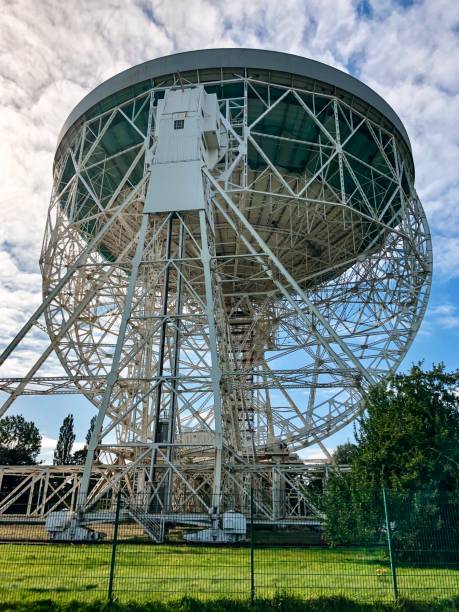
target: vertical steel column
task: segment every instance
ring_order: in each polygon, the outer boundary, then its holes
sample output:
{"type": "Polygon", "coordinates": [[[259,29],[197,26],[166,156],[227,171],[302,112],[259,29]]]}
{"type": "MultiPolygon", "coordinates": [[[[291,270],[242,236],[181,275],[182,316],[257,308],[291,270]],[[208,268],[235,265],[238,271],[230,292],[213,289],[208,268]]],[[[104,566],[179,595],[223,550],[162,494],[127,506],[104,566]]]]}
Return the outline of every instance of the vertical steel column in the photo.
{"type": "MultiPolygon", "coordinates": [[[[271,468],[272,476],[272,517],[274,521],[282,517],[281,506],[281,492],[282,480],[279,473],[278,469],[275,465],[271,468]]],[[[275,463],[279,463],[278,459],[275,463]]]]}
{"type": "MultiPolygon", "coordinates": [[[[160,421],[163,380],[165,352],[165,346],[167,327],[168,323],[167,319],[169,295],[170,267],[173,220],[175,214],[171,212],[168,222],[166,244],[166,267],[164,273],[162,302],[161,311],[162,321],[160,335],[157,376],[158,384],[155,400],[155,416],[153,434],[153,441],[154,445],[152,450],[149,479],[153,491],[155,486],[156,468],[156,463],[158,455],[157,445],[161,442],[160,437],[161,429],[159,425],[160,421]]],[[[158,489],[155,496],[159,496],[159,491],[158,489]]]]}
{"type": "Polygon", "coordinates": [[[223,444],[222,411],[221,392],[220,388],[221,372],[218,355],[217,342],[217,334],[215,322],[215,314],[212,284],[211,265],[210,267],[211,257],[208,244],[207,217],[205,210],[200,210],[199,214],[201,241],[201,259],[203,266],[205,285],[206,312],[208,324],[209,342],[211,357],[211,375],[214,403],[214,425],[215,447],[215,460],[212,507],[213,513],[213,528],[218,528],[218,516],[220,511],[221,495],[222,464],[223,444]]]}
{"type": "MultiPolygon", "coordinates": [[[[177,385],[177,378],[180,367],[180,339],[181,329],[182,297],[183,280],[181,274],[182,267],[181,262],[184,256],[185,250],[185,230],[184,225],[181,221],[179,232],[178,255],[179,261],[177,267],[176,296],[175,309],[175,328],[173,344],[173,358],[171,370],[171,389],[170,406],[168,424],[168,436],[167,459],[172,462],[174,449],[172,445],[174,441],[175,416],[177,407],[177,397],[176,393],[177,385]]],[[[172,470],[168,467],[167,486],[167,496],[165,504],[166,508],[171,507],[172,481],[172,470]]]]}

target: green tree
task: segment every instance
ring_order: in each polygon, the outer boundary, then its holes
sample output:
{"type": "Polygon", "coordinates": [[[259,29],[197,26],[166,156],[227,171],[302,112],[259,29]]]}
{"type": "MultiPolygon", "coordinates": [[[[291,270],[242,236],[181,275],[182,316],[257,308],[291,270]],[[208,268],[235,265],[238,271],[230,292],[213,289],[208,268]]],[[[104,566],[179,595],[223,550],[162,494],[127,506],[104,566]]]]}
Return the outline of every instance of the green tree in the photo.
{"type": "Polygon", "coordinates": [[[358,450],[357,445],[349,442],[337,446],[332,455],[333,463],[336,465],[350,465],[354,459],[356,455],[358,450]]]}
{"type": "Polygon", "coordinates": [[[64,420],[59,432],[56,448],[54,452],[54,465],[67,465],[73,463],[72,448],[75,441],[74,424],[73,414],[69,414],[64,420]]]}
{"type": "Polygon", "coordinates": [[[19,415],[9,416],[0,419],[0,465],[29,465],[37,463],[37,457],[40,451],[41,445],[41,437],[35,424],[31,421],[26,421],[23,416],[19,415]]]}
{"type": "Polygon", "coordinates": [[[338,473],[333,470],[328,476],[321,501],[322,509],[326,516],[325,531],[326,540],[332,545],[345,544],[357,544],[358,538],[354,516],[353,491],[349,473],[338,473]]]}
{"type": "Polygon", "coordinates": [[[82,465],[85,463],[87,452],[87,448],[89,444],[95,424],[96,418],[95,414],[91,419],[89,428],[86,434],[85,439],[86,443],[84,448],[76,451],[73,455],[73,463],[76,465],[82,465]]]}
{"type": "Polygon", "coordinates": [[[356,543],[383,535],[384,511],[381,497],[382,487],[387,488],[390,515],[395,525],[394,538],[397,545],[405,551],[418,547],[430,552],[445,542],[459,549],[459,529],[451,519],[459,514],[459,398],[457,394],[459,372],[446,372],[442,363],[426,371],[418,363],[408,373],[395,375],[387,381],[371,388],[365,401],[365,411],[359,420],[356,436],[357,444],[351,460],[351,471],[347,473],[336,471],[329,477],[324,493],[323,506],[327,517],[326,534],[331,543],[356,543]]]}
{"type": "Polygon", "coordinates": [[[365,488],[385,486],[393,490],[420,490],[428,485],[440,490],[458,491],[459,486],[459,399],[457,392],[459,381],[459,371],[447,373],[443,364],[433,366],[431,370],[424,371],[419,364],[412,367],[408,373],[393,376],[388,383],[375,386],[370,390],[365,403],[365,412],[359,420],[359,428],[356,435],[358,448],[353,465],[356,483],[365,488]]]}

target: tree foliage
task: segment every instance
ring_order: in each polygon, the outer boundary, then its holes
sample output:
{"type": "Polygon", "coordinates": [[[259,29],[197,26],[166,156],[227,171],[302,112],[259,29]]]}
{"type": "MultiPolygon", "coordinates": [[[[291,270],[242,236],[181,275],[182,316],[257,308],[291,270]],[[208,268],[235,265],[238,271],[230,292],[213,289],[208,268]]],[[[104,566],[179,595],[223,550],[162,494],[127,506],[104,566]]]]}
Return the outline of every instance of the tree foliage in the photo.
{"type": "Polygon", "coordinates": [[[449,491],[459,489],[459,372],[446,373],[443,365],[437,365],[426,372],[417,364],[408,373],[394,376],[387,385],[375,386],[368,395],[365,406],[366,411],[360,419],[357,436],[358,450],[353,465],[356,479],[364,487],[379,487],[383,484],[393,490],[419,490],[431,484],[437,489],[449,491]]]}
{"type": "Polygon", "coordinates": [[[347,441],[346,443],[337,446],[332,456],[334,465],[350,465],[354,459],[358,450],[356,445],[347,441]]]}
{"type": "Polygon", "coordinates": [[[416,545],[426,550],[446,543],[459,547],[459,528],[454,526],[454,517],[459,516],[459,372],[446,372],[442,363],[426,371],[418,363],[408,373],[395,375],[385,383],[377,385],[370,390],[365,401],[365,412],[360,418],[356,436],[357,444],[353,450],[348,446],[339,450],[338,456],[350,458],[351,471],[343,473],[336,469],[329,478],[325,489],[323,505],[327,520],[326,529],[328,540],[335,543],[356,543],[383,535],[384,511],[382,500],[382,487],[386,489],[389,502],[388,509],[395,526],[394,535],[396,543],[406,551],[416,545]]]}
{"type": "Polygon", "coordinates": [[[72,452],[72,448],[75,441],[74,424],[73,414],[69,414],[64,420],[59,432],[56,448],[54,452],[54,465],[68,465],[74,463],[72,452]]]}
{"type": "Polygon", "coordinates": [[[35,424],[31,421],[26,421],[23,416],[18,415],[3,417],[0,421],[0,465],[29,465],[36,464],[38,455],[41,448],[41,437],[35,424]]]}
{"type": "Polygon", "coordinates": [[[87,452],[87,448],[89,445],[92,434],[95,424],[96,418],[95,414],[91,419],[89,428],[86,434],[85,439],[86,443],[84,448],[76,451],[73,455],[73,463],[76,465],[82,465],[85,463],[87,452]]]}

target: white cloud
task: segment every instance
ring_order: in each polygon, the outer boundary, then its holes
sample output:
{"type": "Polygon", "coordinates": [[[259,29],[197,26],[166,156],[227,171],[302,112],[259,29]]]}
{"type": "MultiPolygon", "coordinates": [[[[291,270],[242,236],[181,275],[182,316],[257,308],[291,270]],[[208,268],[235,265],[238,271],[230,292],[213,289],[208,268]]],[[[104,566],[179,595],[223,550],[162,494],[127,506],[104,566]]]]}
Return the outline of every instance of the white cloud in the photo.
{"type": "MultiPolygon", "coordinates": [[[[311,461],[318,460],[327,459],[327,455],[322,450],[319,446],[315,444],[308,447],[300,451],[299,455],[302,460],[307,460],[311,461]]],[[[334,455],[333,454],[336,448],[335,446],[324,446],[330,455],[334,455]]]]}
{"type": "MultiPolygon", "coordinates": [[[[57,443],[57,439],[48,437],[42,437],[41,450],[37,460],[48,466],[53,463],[54,453],[57,443]]],[[[86,443],[82,442],[75,442],[72,447],[72,452],[83,449],[86,443]]]]}
{"type": "Polygon", "coordinates": [[[450,303],[446,303],[437,305],[431,308],[429,313],[429,317],[435,326],[448,329],[455,329],[459,330],[459,312],[456,306],[450,303]]]}
{"type": "MultiPolygon", "coordinates": [[[[446,0],[416,2],[407,10],[394,0],[371,0],[372,17],[358,19],[358,0],[250,0],[98,0],[61,1],[55,0],[3,0],[0,36],[0,210],[0,341],[2,345],[14,334],[40,300],[41,283],[38,268],[38,259],[52,183],[52,163],[56,140],[62,124],[74,105],[101,81],[130,66],[170,52],[215,46],[262,47],[304,55],[345,69],[351,65],[358,75],[391,103],[407,127],[412,142],[417,172],[417,186],[427,212],[434,237],[436,272],[443,278],[459,277],[459,178],[457,171],[459,164],[459,75],[458,46],[459,3],[446,0]]],[[[42,342],[37,331],[23,356],[32,354],[36,343],[42,342]]],[[[19,371],[21,358],[12,363],[13,372],[19,371]]]]}
{"type": "MultiPolygon", "coordinates": [[[[433,238],[434,260],[434,269],[446,278],[451,277],[459,277],[459,237],[457,234],[451,235],[443,234],[434,234],[433,238]]],[[[457,223],[456,218],[451,223],[457,223]]]]}

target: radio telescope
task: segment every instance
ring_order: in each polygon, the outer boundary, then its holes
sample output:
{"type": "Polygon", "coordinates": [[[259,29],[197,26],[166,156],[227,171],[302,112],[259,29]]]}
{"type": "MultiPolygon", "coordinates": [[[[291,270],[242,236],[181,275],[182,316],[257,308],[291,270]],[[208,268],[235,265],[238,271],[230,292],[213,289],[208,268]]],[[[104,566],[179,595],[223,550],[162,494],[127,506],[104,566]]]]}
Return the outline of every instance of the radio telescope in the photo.
{"type": "MultiPolygon", "coordinates": [[[[367,388],[396,370],[414,338],[426,308],[431,280],[431,246],[427,221],[414,188],[414,169],[409,139],[399,118],[383,99],[355,78],[315,61],[272,51],[220,49],[184,53],[152,60],[121,73],[94,89],[72,112],[60,134],[54,167],[54,186],[40,263],[43,277],[43,305],[3,355],[7,357],[42,314],[52,343],[71,385],[95,404],[97,419],[75,498],[75,508],[80,518],[104,496],[121,487],[126,495],[143,495],[144,511],[163,516],[199,509],[209,514],[214,531],[225,509],[245,511],[249,486],[255,487],[259,512],[266,506],[270,520],[294,515],[301,495],[294,482],[301,477],[301,450],[331,435],[357,417],[367,388]],[[93,485],[96,466],[105,476],[93,485]]],[[[10,391],[4,410],[32,383],[47,354],[10,391]]]]}

